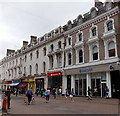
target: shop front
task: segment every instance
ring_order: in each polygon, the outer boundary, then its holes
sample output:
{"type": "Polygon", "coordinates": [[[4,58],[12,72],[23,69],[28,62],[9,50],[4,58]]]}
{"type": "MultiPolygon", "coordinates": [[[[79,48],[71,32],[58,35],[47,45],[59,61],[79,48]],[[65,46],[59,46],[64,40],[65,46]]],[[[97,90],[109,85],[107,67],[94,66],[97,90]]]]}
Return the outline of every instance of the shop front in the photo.
{"type": "Polygon", "coordinates": [[[27,90],[31,88],[34,93],[35,91],[35,79],[33,78],[26,78],[22,80],[22,83],[27,83],[26,88],[27,90]]]}
{"type": "Polygon", "coordinates": [[[119,90],[120,92],[120,88],[118,83],[120,83],[120,79],[117,77],[120,77],[120,71],[117,71],[116,66],[115,68],[116,64],[114,62],[112,65],[114,66],[114,70],[110,68],[110,65],[112,64],[97,65],[95,66],[84,67],[68,69],[64,69],[64,87],[71,89],[74,88],[75,95],[80,96],[86,96],[88,95],[87,91],[88,89],[88,85],[91,88],[92,92],[92,96],[104,97],[106,96],[106,92],[105,91],[107,86],[109,89],[109,97],[111,97],[116,98],[118,95],[119,90]]]}
{"type": "Polygon", "coordinates": [[[62,85],[62,72],[60,71],[58,72],[51,72],[47,73],[48,79],[48,88],[52,89],[55,88],[56,88],[57,93],[58,91],[58,90],[62,85]]]}
{"type": "Polygon", "coordinates": [[[36,80],[35,78],[36,85],[36,89],[43,90],[44,90],[44,78],[37,78],[36,80]]]}
{"type": "Polygon", "coordinates": [[[13,81],[6,80],[2,80],[1,85],[2,83],[2,87],[1,87],[3,91],[6,90],[7,90],[7,88],[11,87],[9,86],[12,82],[13,81]]]}

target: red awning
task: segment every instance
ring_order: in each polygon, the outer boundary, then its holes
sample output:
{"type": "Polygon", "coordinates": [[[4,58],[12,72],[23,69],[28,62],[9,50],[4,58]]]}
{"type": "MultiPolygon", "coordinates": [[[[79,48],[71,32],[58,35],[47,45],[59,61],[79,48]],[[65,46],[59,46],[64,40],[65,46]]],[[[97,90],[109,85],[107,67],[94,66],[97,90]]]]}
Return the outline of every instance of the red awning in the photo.
{"type": "Polygon", "coordinates": [[[20,83],[18,86],[18,88],[23,88],[28,84],[26,83],[20,83]]]}

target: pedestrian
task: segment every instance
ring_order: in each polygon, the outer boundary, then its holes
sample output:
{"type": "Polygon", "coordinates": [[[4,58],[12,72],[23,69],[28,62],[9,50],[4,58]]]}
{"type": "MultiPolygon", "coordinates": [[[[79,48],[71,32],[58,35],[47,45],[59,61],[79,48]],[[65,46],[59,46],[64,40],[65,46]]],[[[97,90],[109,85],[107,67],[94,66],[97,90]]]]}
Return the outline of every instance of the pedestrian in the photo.
{"type": "Polygon", "coordinates": [[[72,88],[73,89],[69,92],[69,96],[71,100],[71,102],[74,102],[73,98],[74,94],[74,89],[72,88]]]}
{"type": "Polygon", "coordinates": [[[42,88],[40,92],[41,96],[42,98],[43,96],[43,90],[42,88]]]}
{"type": "Polygon", "coordinates": [[[48,87],[46,91],[45,90],[46,96],[46,103],[48,103],[50,98],[50,89],[48,87]]]}
{"type": "Polygon", "coordinates": [[[59,96],[62,96],[62,89],[60,87],[58,91],[59,92],[59,96]]]}
{"type": "Polygon", "coordinates": [[[36,96],[38,96],[39,92],[39,89],[37,87],[35,94],[36,92],[36,96]]]}
{"type": "Polygon", "coordinates": [[[11,91],[8,87],[6,92],[5,90],[5,96],[7,97],[8,101],[8,106],[7,104],[8,109],[11,109],[10,106],[11,95],[11,91]]]}
{"type": "Polygon", "coordinates": [[[67,100],[70,94],[69,95],[69,90],[67,88],[65,91],[65,96],[66,100],[65,101],[67,100]]]}
{"type": "Polygon", "coordinates": [[[109,89],[107,85],[105,89],[106,95],[106,99],[109,99],[109,89]]]}
{"type": "Polygon", "coordinates": [[[52,89],[54,99],[56,99],[56,89],[54,87],[53,90],[52,89]]]}
{"type": "Polygon", "coordinates": [[[26,96],[28,97],[28,105],[30,105],[32,98],[33,93],[31,87],[27,92],[26,96]]]}
{"type": "Polygon", "coordinates": [[[98,93],[97,88],[96,86],[93,91],[94,93],[95,98],[97,95],[97,91],[98,93]]]}
{"type": "Polygon", "coordinates": [[[88,100],[92,100],[91,91],[90,87],[88,85],[88,100]]]}

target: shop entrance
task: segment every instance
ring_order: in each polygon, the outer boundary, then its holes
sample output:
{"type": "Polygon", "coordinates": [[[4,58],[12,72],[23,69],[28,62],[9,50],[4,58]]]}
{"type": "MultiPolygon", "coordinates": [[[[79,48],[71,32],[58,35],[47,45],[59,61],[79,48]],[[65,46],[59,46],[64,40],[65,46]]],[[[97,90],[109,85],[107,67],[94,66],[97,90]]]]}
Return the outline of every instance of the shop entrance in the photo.
{"type": "Polygon", "coordinates": [[[79,96],[86,96],[86,79],[84,78],[76,78],[75,81],[75,94],[79,96]]]}
{"type": "Polygon", "coordinates": [[[102,97],[106,97],[106,91],[105,93],[106,86],[106,82],[102,82],[101,85],[102,97]]]}
{"type": "Polygon", "coordinates": [[[120,98],[120,71],[112,71],[110,72],[111,78],[111,86],[112,98],[120,98]]]}
{"type": "Polygon", "coordinates": [[[100,78],[95,78],[91,79],[91,87],[93,95],[94,96],[101,96],[101,83],[100,78]],[[97,93],[94,93],[94,88],[97,88],[97,93]]]}

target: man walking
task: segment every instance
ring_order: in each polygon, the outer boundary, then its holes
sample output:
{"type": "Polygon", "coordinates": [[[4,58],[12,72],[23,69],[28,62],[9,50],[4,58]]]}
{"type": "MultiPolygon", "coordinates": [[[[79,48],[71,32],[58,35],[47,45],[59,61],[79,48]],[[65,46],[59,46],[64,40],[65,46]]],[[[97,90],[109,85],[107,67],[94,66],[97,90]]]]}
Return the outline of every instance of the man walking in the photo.
{"type": "Polygon", "coordinates": [[[6,92],[5,90],[5,95],[8,99],[8,106],[7,106],[9,110],[10,108],[10,103],[11,95],[11,91],[8,87],[6,92]]]}
{"type": "Polygon", "coordinates": [[[28,101],[28,105],[30,105],[30,101],[31,103],[33,93],[31,87],[27,92],[28,101]]]}

